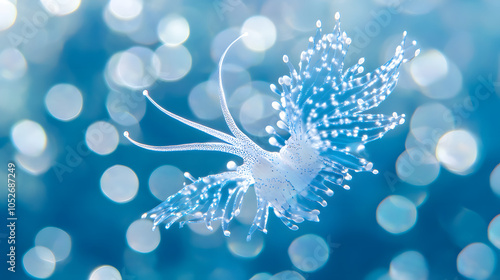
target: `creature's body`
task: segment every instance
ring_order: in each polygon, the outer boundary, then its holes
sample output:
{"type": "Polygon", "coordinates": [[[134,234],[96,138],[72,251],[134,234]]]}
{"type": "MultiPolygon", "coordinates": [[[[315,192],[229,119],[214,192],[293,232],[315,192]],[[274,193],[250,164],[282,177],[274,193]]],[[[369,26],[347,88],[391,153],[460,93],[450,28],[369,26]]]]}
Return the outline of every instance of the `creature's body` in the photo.
{"type": "Polygon", "coordinates": [[[280,148],[280,152],[269,152],[258,146],[237,127],[228,109],[222,85],[221,69],[224,58],[228,50],[239,38],[226,49],[219,62],[220,103],[225,120],[233,136],[185,119],[162,108],[145,91],[144,93],[153,104],[169,116],[219,139],[227,143],[198,143],[159,147],[142,144],[130,139],[127,131],[124,135],[137,146],[156,151],[180,151],[193,150],[216,151],[233,154],[243,158],[244,163],[233,170],[198,179],[186,174],[191,183],[143,216],[154,220],[154,226],[165,221],[167,229],[179,219],[181,226],[186,222],[205,222],[208,228],[212,230],[211,221],[221,219],[225,236],[230,234],[228,225],[232,218],[240,213],[243,198],[249,187],[253,185],[257,198],[257,212],[247,238],[257,229],[265,232],[269,208],[292,230],[298,229],[297,224],[305,220],[318,221],[319,210],[314,209],[317,203],[324,207],[328,203],[321,197],[334,195],[331,186],[342,186],[344,180],[351,180],[350,171],[369,171],[376,174],[372,163],[356,155],[354,150],[363,149],[363,144],[382,137],[387,131],[404,122],[404,115],[360,114],[369,109],[377,106],[393,91],[398,79],[398,67],[404,62],[418,54],[418,50],[405,59],[405,38],[396,50],[394,57],[373,72],[362,76],[364,58],[344,72],[342,63],[351,40],[341,30],[338,12],[335,17],[337,21],[333,33],[321,35],[321,25],[318,20],[316,37],[310,39],[308,50],[302,53],[298,70],[294,69],[287,56],[282,57],[290,69],[290,75],[279,78],[281,92],[272,84],[271,89],[281,96],[281,103],[273,102],[273,107],[281,112],[277,126],[291,135],[286,141],[270,125],[265,129],[271,136],[269,143],[280,148]]]}

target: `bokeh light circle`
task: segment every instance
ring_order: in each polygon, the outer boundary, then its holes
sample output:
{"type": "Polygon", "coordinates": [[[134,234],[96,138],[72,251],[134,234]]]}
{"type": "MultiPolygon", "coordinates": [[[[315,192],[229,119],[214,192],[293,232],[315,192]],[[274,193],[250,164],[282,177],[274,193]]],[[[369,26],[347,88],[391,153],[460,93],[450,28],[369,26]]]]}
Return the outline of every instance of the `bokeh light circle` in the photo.
{"type": "Polygon", "coordinates": [[[108,265],[102,265],[92,271],[90,276],[88,280],[122,280],[122,278],[120,273],[115,267],[108,265]]]}
{"type": "Polygon", "coordinates": [[[45,131],[41,125],[36,122],[29,120],[22,120],[13,125],[11,132],[11,138],[12,142],[19,152],[29,156],[37,156],[41,155],[44,151],[46,147],[47,141],[47,137],[45,131]]]}
{"type": "Polygon", "coordinates": [[[455,130],[445,133],[439,140],[436,149],[436,158],[442,163],[445,168],[454,173],[459,174],[467,174],[476,161],[478,156],[478,145],[474,137],[468,131],[462,130],[455,130]]]}
{"type": "Polygon", "coordinates": [[[276,28],[272,21],[268,18],[264,16],[254,16],[247,19],[243,24],[241,29],[241,33],[248,33],[249,36],[243,37],[243,41],[246,46],[250,49],[254,51],[264,51],[268,49],[273,46],[276,40],[276,28]]]}
{"type": "Polygon", "coordinates": [[[152,194],[157,198],[162,201],[166,200],[169,196],[174,194],[180,190],[183,186],[185,179],[182,171],[174,166],[168,165],[164,165],[155,169],[151,174],[149,178],[149,188],[152,194]]]}
{"type": "Polygon", "coordinates": [[[62,229],[55,227],[45,227],[36,234],[35,241],[35,246],[42,246],[48,248],[53,254],[57,262],[64,260],[68,257],[71,251],[72,244],[70,235],[62,229]]]}
{"type": "Polygon", "coordinates": [[[11,2],[7,0],[0,0],[0,31],[6,30],[12,26],[16,20],[17,16],[17,7],[11,2]]]}
{"type": "Polygon", "coordinates": [[[385,230],[391,233],[396,234],[400,234],[405,232],[412,228],[415,224],[417,219],[417,211],[416,207],[413,202],[406,198],[402,196],[398,195],[391,195],[386,198],[381,202],[377,208],[376,214],[376,218],[379,225],[385,230]]]}
{"type": "MultiPolygon", "coordinates": [[[[27,70],[27,64],[26,60],[24,56],[18,49],[14,48],[6,48],[0,52],[0,77],[9,80],[15,80],[20,78],[24,76],[27,70]]],[[[6,0],[0,0],[0,22],[2,19],[1,12],[2,14],[1,6],[1,2],[6,0]]]]}
{"type": "Polygon", "coordinates": [[[324,239],[319,236],[312,234],[307,234],[302,236],[295,239],[290,245],[288,249],[288,254],[294,266],[302,271],[307,272],[312,272],[317,270],[323,266],[328,261],[329,255],[329,248],[327,244],[324,239]]]}
{"type": "Polygon", "coordinates": [[[89,148],[94,152],[101,155],[107,155],[111,153],[115,150],[118,145],[119,141],[119,135],[117,130],[112,124],[103,121],[99,121],[92,124],[87,128],[85,138],[86,143],[89,148]]]}
{"type": "Polygon", "coordinates": [[[126,239],[128,244],[130,248],[138,252],[143,253],[148,253],[156,249],[159,244],[161,239],[160,232],[158,229],[152,230],[153,226],[153,222],[149,220],[144,219],[140,219],[133,222],[128,228],[126,234],[126,239]]]}
{"type": "Polygon", "coordinates": [[[222,116],[222,112],[220,108],[220,103],[219,99],[218,86],[216,82],[211,80],[208,80],[197,85],[192,89],[189,95],[188,100],[191,111],[195,114],[198,118],[206,120],[212,120],[222,116]]]}
{"type": "Polygon", "coordinates": [[[422,142],[431,149],[433,148],[442,134],[455,128],[455,120],[452,111],[440,103],[428,103],[418,107],[413,114],[411,120],[410,125],[411,133],[418,140],[422,142]]]}
{"type": "Polygon", "coordinates": [[[165,81],[176,81],[181,79],[191,70],[192,62],[192,58],[190,53],[187,48],[182,45],[177,46],[173,47],[167,45],[163,45],[156,49],[155,54],[159,57],[159,62],[154,64],[159,70],[159,78],[165,81]]]}
{"type": "Polygon", "coordinates": [[[433,154],[419,147],[416,147],[405,150],[398,158],[396,162],[396,170],[398,177],[404,181],[413,185],[420,186],[428,185],[437,179],[440,172],[440,165],[433,154]]]}
{"type": "Polygon", "coordinates": [[[391,277],[391,279],[420,280],[428,279],[429,272],[427,263],[423,255],[416,251],[407,251],[397,256],[391,261],[390,266],[389,274],[391,277]]]}
{"type": "Polygon", "coordinates": [[[500,164],[498,164],[491,173],[490,176],[490,186],[493,192],[499,197],[500,197],[500,164]]]}
{"type": "Polygon", "coordinates": [[[494,251],[488,246],[483,243],[472,243],[465,247],[459,254],[457,258],[457,268],[459,273],[463,276],[468,278],[480,280],[489,278],[495,269],[496,263],[496,255],[494,251]]]}
{"type": "Polygon", "coordinates": [[[62,16],[67,15],[72,13],[78,9],[81,3],[81,0],[40,0],[43,6],[47,11],[53,15],[58,16],[62,16]]]}
{"type": "Polygon", "coordinates": [[[287,270],[280,272],[273,275],[269,280],[306,280],[306,278],[304,277],[299,273],[295,271],[290,270],[287,270]]]}
{"type": "Polygon", "coordinates": [[[104,194],[110,199],[115,202],[119,203],[123,203],[131,201],[136,195],[138,191],[139,186],[139,182],[137,177],[134,171],[127,166],[119,165],[114,165],[106,170],[101,177],[100,182],[101,189],[104,194]]]}
{"type": "Polygon", "coordinates": [[[181,44],[186,41],[190,34],[190,30],[188,21],[183,17],[179,15],[174,14],[170,14],[160,20],[157,27],[157,31],[159,39],[166,45],[171,46],[176,46],[181,44]]]}
{"type": "Polygon", "coordinates": [[[78,88],[70,84],[57,84],[50,89],[45,97],[45,105],[50,114],[57,119],[64,121],[68,121],[72,120],[77,117],[80,113],[82,109],[83,103],[83,98],[81,93],[78,88]]]}
{"type": "Polygon", "coordinates": [[[117,18],[123,20],[130,20],[136,17],[141,14],[143,7],[143,0],[110,0],[108,8],[113,15],[117,18]]]}
{"type": "Polygon", "coordinates": [[[24,255],[22,260],[25,271],[30,275],[36,278],[44,279],[50,277],[53,273],[55,269],[56,261],[54,254],[48,248],[41,246],[35,246],[27,251],[24,255]]]}
{"type": "Polygon", "coordinates": [[[272,275],[268,273],[264,273],[264,272],[262,273],[258,273],[252,276],[249,280],[269,280],[272,276],[272,275]]]}
{"type": "Polygon", "coordinates": [[[445,99],[455,97],[462,88],[462,75],[458,67],[451,61],[445,57],[442,53],[437,50],[429,50],[416,57],[412,62],[410,66],[410,71],[414,81],[422,88],[421,92],[430,98],[439,99],[445,99]]]}
{"type": "Polygon", "coordinates": [[[493,218],[488,227],[488,237],[490,241],[493,245],[499,249],[500,249],[500,214],[493,218]]]}
{"type": "Polygon", "coordinates": [[[259,255],[262,251],[264,246],[264,239],[260,233],[253,234],[251,240],[247,241],[246,239],[248,232],[247,228],[239,227],[231,230],[231,234],[227,241],[227,246],[230,252],[234,255],[243,258],[254,258],[259,255]]]}

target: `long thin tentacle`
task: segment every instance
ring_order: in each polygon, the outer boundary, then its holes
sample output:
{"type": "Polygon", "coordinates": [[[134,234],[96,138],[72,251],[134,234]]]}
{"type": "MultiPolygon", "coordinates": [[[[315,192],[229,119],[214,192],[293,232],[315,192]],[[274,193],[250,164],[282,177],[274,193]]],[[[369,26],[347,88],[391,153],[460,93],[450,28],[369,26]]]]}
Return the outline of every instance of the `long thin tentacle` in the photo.
{"type": "Polygon", "coordinates": [[[218,67],[219,83],[219,97],[224,118],[229,128],[233,134],[235,136],[239,139],[243,141],[247,144],[254,146],[257,146],[253,141],[238,128],[228,108],[224,90],[222,80],[222,68],[225,56],[231,47],[239,40],[243,37],[247,36],[249,34],[244,33],[232,42],[226,49],[222,55],[219,61],[218,67]]]}
{"type": "Polygon", "coordinates": [[[124,131],[124,136],[131,142],[135,145],[145,149],[156,151],[168,152],[175,151],[194,151],[192,150],[201,151],[215,151],[227,153],[239,156],[239,157],[244,158],[246,154],[242,150],[231,145],[224,143],[193,143],[177,145],[163,146],[154,146],[141,143],[134,140],[129,137],[128,131],[124,131]]]}
{"type": "Polygon", "coordinates": [[[230,135],[214,129],[200,124],[186,119],[175,114],[169,111],[162,107],[151,98],[147,90],[144,90],[143,93],[154,106],[167,115],[183,123],[196,129],[206,133],[228,143],[235,144],[237,143],[237,139],[230,135]]]}

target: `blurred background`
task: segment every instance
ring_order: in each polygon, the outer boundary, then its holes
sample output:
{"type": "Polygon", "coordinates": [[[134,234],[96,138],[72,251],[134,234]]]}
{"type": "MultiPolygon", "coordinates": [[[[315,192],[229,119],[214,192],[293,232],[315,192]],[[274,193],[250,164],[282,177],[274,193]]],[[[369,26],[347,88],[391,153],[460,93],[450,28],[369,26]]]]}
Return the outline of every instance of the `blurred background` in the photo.
{"type": "Polygon", "coordinates": [[[252,1],[242,0],[179,1],[143,0],[51,0],[29,1],[0,0],[0,179],[7,182],[8,162],[16,164],[16,273],[7,272],[7,191],[6,183],[0,189],[0,243],[1,279],[177,279],[181,280],[352,279],[500,279],[500,151],[499,140],[500,76],[500,2],[492,0],[475,1],[455,0],[359,0],[309,1],[287,0],[252,1]],[[216,66],[222,51],[243,31],[251,34],[231,48],[222,74],[231,112],[242,129],[260,145],[270,150],[264,128],[280,119],[270,105],[277,98],[268,87],[289,70],[281,61],[285,53],[296,66],[301,52],[306,49],[308,38],[315,34],[316,20],[322,20],[324,32],[333,29],[335,12],[341,12],[342,29],[353,39],[346,60],[347,67],[366,57],[365,68],[369,72],[390,59],[406,29],[409,40],[417,40],[422,54],[402,67],[399,84],[390,97],[372,112],[407,114],[406,123],[366,147],[366,155],[380,174],[355,174],[349,191],[338,189],[321,213],[319,223],[304,222],[298,231],[290,231],[271,213],[266,236],[258,232],[249,244],[244,240],[255,211],[255,194],[247,193],[241,215],[231,225],[232,237],[226,238],[218,226],[213,234],[198,225],[151,231],[151,222],[139,217],[182,187],[184,171],[198,177],[225,171],[227,161],[242,161],[229,155],[205,152],[160,153],[143,150],[130,144],[122,135],[127,130],[133,138],[155,146],[210,141],[214,139],[171,119],[146,102],[141,93],[146,88],[159,104],[184,117],[227,132],[217,99],[216,66]]]}

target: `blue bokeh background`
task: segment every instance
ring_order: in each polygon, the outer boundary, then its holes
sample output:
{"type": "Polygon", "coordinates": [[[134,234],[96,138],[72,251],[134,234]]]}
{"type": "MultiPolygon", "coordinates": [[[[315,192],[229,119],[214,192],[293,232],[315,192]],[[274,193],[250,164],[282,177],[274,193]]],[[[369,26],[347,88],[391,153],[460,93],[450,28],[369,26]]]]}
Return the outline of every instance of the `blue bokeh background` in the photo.
{"type": "MultiPolygon", "coordinates": [[[[325,1],[261,1],[227,0],[193,1],[142,1],[141,31],[119,32],[103,19],[109,1],[83,1],[75,11],[65,15],[56,16],[39,1],[10,1],[17,7],[17,17],[12,26],[0,32],[0,51],[16,48],[25,58],[25,70],[9,67],[19,60],[0,58],[0,138],[1,178],[7,178],[7,162],[16,162],[17,181],[16,274],[6,272],[7,230],[2,226],[0,240],[1,279],[27,279],[32,277],[23,265],[23,255],[35,245],[35,237],[44,227],[57,227],[71,236],[71,251],[67,258],[56,263],[55,269],[48,279],[89,279],[93,270],[102,265],[111,265],[120,272],[122,279],[249,279],[257,273],[266,272],[272,275],[287,270],[296,270],[306,279],[410,279],[419,273],[402,276],[390,271],[391,261],[404,251],[418,251],[425,259],[426,279],[467,279],[457,268],[457,257],[467,245],[477,242],[485,243],[496,256],[472,255],[479,263],[493,261],[493,269],[485,279],[500,279],[500,250],[488,236],[488,225],[500,211],[499,178],[491,175],[500,162],[499,133],[500,83],[500,4],[496,1],[389,1],[385,0],[325,1]],[[225,171],[228,160],[242,162],[230,155],[205,152],[159,153],[144,150],[129,144],[122,134],[127,129],[135,139],[149,144],[164,145],[212,141],[211,137],[170,119],[144,100],[140,93],[146,88],[159,104],[184,117],[227,132],[222,116],[209,119],[198,118],[188,100],[193,87],[212,78],[221,52],[236,36],[247,18],[258,15],[266,16],[276,27],[276,41],[265,51],[252,51],[240,43],[227,62],[240,67],[234,79],[228,78],[228,94],[232,95],[240,80],[273,83],[288,71],[281,58],[287,53],[296,66],[300,52],[306,48],[308,37],[315,33],[316,20],[321,19],[325,32],[334,27],[334,13],[341,12],[342,27],[352,39],[352,48],[345,61],[349,66],[364,55],[366,71],[371,71],[391,57],[405,29],[410,39],[418,41],[422,57],[429,58],[421,70],[413,61],[402,66],[400,83],[390,97],[372,112],[407,114],[407,122],[378,141],[366,145],[365,154],[379,171],[379,175],[354,173],[349,192],[338,188],[321,213],[319,223],[304,222],[298,231],[290,231],[271,213],[261,252],[251,259],[232,254],[220,229],[210,236],[199,235],[188,228],[160,229],[161,243],[151,253],[140,253],[130,248],[125,237],[128,227],[144,213],[161,202],[149,190],[148,179],[157,167],[167,164],[200,177],[225,171]],[[189,37],[182,44],[192,56],[192,65],[186,75],[175,81],[166,81],[154,76],[154,82],[144,87],[119,86],[105,75],[112,56],[137,45],[154,50],[162,45],[156,34],[157,23],[167,14],[181,15],[189,24],[189,37]],[[396,162],[405,149],[420,149],[425,141],[412,145],[412,116],[419,106],[437,102],[452,113],[449,130],[464,130],[475,138],[478,154],[465,172],[454,172],[435,159],[435,144],[428,150],[434,159],[429,170],[418,173],[420,164],[411,161],[407,164],[427,182],[419,186],[411,183],[413,171],[402,175],[397,169],[396,162]],[[402,195],[417,205],[417,220],[412,228],[400,234],[390,234],[377,222],[376,215],[378,205],[389,195],[402,195]],[[306,234],[315,234],[327,242],[330,252],[327,264],[313,272],[302,272],[291,263],[288,249],[293,240],[306,234]],[[100,188],[101,175],[116,163],[131,168],[140,180],[137,195],[127,203],[117,203],[106,196],[100,188]],[[66,122],[54,117],[44,104],[47,93],[53,86],[62,83],[70,84],[79,89],[83,97],[83,109],[75,119],[66,122]],[[23,157],[12,131],[21,120],[31,120],[42,126],[47,138],[47,156],[38,161],[36,157],[23,157]],[[146,111],[131,125],[122,125],[110,116],[107,98],[113,92],[138,96],[146,111]],[[105,121],[115,126],[120,138],[118,146],[105,156],[88,149],[85,135],[89,126],[97,121],[105,121]],[[446,76],[435,89],[425,85],[432,77],[416,77],[420,73],[433,70],[446,76]],[[447,65],[444,74],[440,72],[439,58],[444,58],[447,65]],[[230,29],[222,41],[214,39],[226,29],[230,29]],[[488,96],[477,100],[478,90],[488,96]],[[451,88],[457,88],[453,93],[442,93],[451,88]]],[[[256,124],[260,129],[250,135],[259,145],[272,150],[263,134],[265,126],[277,120],[276,112],[256,124]]],[[[1,184],[0,217],[3,225],[7,216],[7,187],[1,184]]],[[[443,116],[436,113],[423,124],[431,128],[443,116]]],[[[271,91],[259,86],[259,92],[276,99],[271,91]]],[[[461,147],[466,156],[474,146],[461,147]]],[[[218,110],[207,103],[206,111],[218,110]]],[[[241,105],[235,104],[232,110],[239,112],[241,105]]],[[[249,227],[235,220],[235,226],[249,227]]],[[[239,124],[241,114],[234,113],[239,124]]]]}

